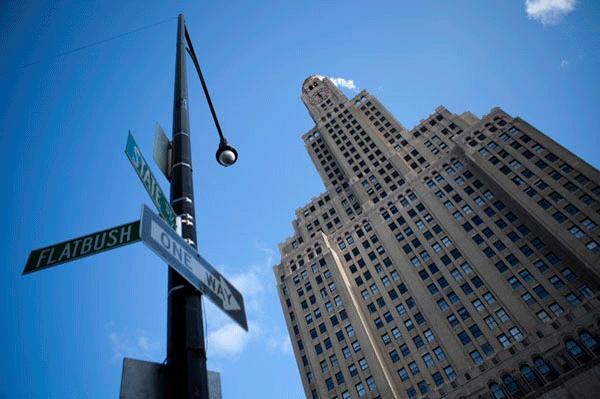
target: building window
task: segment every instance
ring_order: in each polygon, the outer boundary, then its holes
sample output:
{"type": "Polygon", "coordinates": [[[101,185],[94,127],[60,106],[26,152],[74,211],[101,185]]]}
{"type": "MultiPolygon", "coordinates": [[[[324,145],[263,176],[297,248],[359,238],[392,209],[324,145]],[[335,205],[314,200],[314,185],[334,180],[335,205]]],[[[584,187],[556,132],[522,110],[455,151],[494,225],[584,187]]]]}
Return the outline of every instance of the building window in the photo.
{"type": "Polygon", "coordinates": [[[536,314],[538,318],[542,321],[547,323],[551,321],[551,319],[547,312],[543,310],[540,311],[536,313],[536,314]]]}
{"type": "Polygon", "coordinates": [[[580,360],[584,354],[583,350],[582,349],[573,339],[570,339],[565,342],[565,346],[570,355],[577,360],[580,360]]]}
{"type": "Polygon", "coordinates": [[[509,331],[514,340],[519,341],[523,340],[524,338],[523,334],[521,332],[518,327],[514,327],[509,330],[509,331]]]}
{"type": "Polygon", "coordinates": [[[502,389],[499,384],[495,383],[491,383],[489,387],[490,395],[492,399],[506,399],[507,397],[502,389]]]}
{"type": "Polygon", "coordinates": [[[333,390],[334,388],[334,383],[332,379],[333,378],[327,378],[326,381],[326,385],[329,391],[333,390]]]}
{"type": "Polygon", "coordinates": [[[480,353],[476,350],[469,353],[471,357],[471,358],[476,365],[482,363],[483,361],[483,359],[480,353]]]}
{"type": "Polygon", "coordinates": [[[549,305],[549,309],[554,313],[556,317],[560,316],[564,312],[563,308],[557,303],[555,302],[549,305]]]}
{"type": "Polygon", "coordinates": [[[422,357],[423,361],[425,364],[427,368],[431,368],[434,366],[434,362],[432,357],[429,353],[425,353],[422,357]]]}
{"type": "Polygon", "coordinates": [[[485,292],[483,296],[487,303],[491,305],[495,303],[496,301],[494,295],[489,292],[485,292]]]}
{"type": "Polygon", "coordinates": [[[578,287],[578,291],[584,296],[590,298],[594,296],[594,294],[587,284],[584,284],[578,287]]]}
{"type": "Polygon", "coordinates": [[[362,370],[366,370],[368,367],[367,359],[363,358],[359,360],[359,366],[361,369],[362,370]]]}
{"type": "Polygon", "coordinates": [[[366,390],[363,385],[362,383],[359,383],[355,385],[355,388],[359,397],[363,397],[366,396],[366,390]]]}
{"type": "Polygon", "coordinates": [[[582,331],[580,334],[580,338],[586,348],[592,351],[596,352],[599,346],[598,342],[590,333],[586,331],[582,331]]]}
{"type": "Polygon", "coordinates": [[[588,229],[589,230],[591,230],[597,227],[597,226],[591,219],[587,218],[586,218],[581,221],[582,225],[588,229]]]}
{"type": "Polygon", "coordinates": [[[532,369],[527,365],[523,365],[520,369],[521,374],[526,381],[531,384],[540,382],[539,380],[532,369]]]}
{"type": "Polygon", "coordinates": [[[437,359],[438,360],[442,360],[446,358],[445,355],[445,354],[441,347],[437,347],[433,349],[433,351],[437,359]]]}
{"type": "Polygon", "coordinates": [[[482,312],[486,309],[485,308],[482,302],[478,299],[472,302],[473,305],[478,312],[482,312]]]}
{"type": "Polygon", "coordinates": [[[352,325],[351,326],[350,324],[346,326],[345,329],[348,336],[349,337],[353,337],[355,335],[354,332],[352,325]]]}
{"type": "Polygon", "coordinates": [[[444,371],[446,375],[449,380],[453,380],[457,377],[456,376],[454,369],[450,366],[448,366],[444,368],[444,371]]]}
{"type": "Polygon", "coordinates": [[[584,236],[585,234],[583,231],[576,226],[572,226],[569,230],[570,233],[577,238],[580,238],[584,236]]]}
{"type": "Polygon", "coordinates": [[[344,347],[342,350],[344,358],[347,359],[351,357],[351,353],[348,347],[344,347]]]}
{"type": "Polygon", "coordinates": [[[542,299],[548,296],[549,294],[546,289],[542,286],[538,284],[537,286],[533,287],[533,290],[540,299],[542,299]]]}
{"type": "Polygon", "coordinates": [[[446,300],[445,299],[441,299],[437,301],[438,307],[439,305],[440,310],[445,311],[449,309],[449,306],[446,300]]]}
{"type": "Polygon", "coordinates": [[[418,375],[416,374],[420,373],[420,370],[417,364],[413,361],[414,362],[409,363],[409,365],[408,365],[410,370],[413,375],[418,375]]]}
{"type": "Polygon", "coordinates": [[[566,285],[564,283],[557,275],[553,275],[549,278],[549,282],[556,288],[561,288],[566,285]]]}
{"type": "Polygon", "coordinates": [[[425,337],[428,342],[432,342],[435,341],[435,338],[431,330],[428,329],[423,332],[423,333],[425,337]]]}
{"type": "Polygon", "coordinates": [[[489,316],[485,318],[485,321],[489,329],[492,330],[498,326],[498,325],[495,320],[492,316],[489,316]]]}
{"type": "Polygon", "coordinates": [[[586,243],[586,247],[591,251],[596,253],[600,252],[600,248],[599,244],[595,241],[594,240],[590,240],[590,241],[586,243]]]}
{"type": "Polygon", "coordinates": [[[409,349],[407,344],[402,344],[399,348],[403,356],[407,357],[410,353],[410,349],[409,349]]]}
{"type": "Polygon", "coordinates": [[[513,396],[517,397],[521,390],[515,379],[510,375],[507,374],[502,377],[502,380],[509,393],[513,396]]]}
{"type": "Polygon", "coordinates": [[[566,300],[572,305],[574,306],[580,304],[581,302],[578,296],[575,294],[571,292],[565,295],[566,300]]]}
{"type": "Polygon", "coordinates": [[[500,321],[503,323],[510,320],[504,309],[500,308],[495,312],[500,321]]]}
{"type": "Polygon", "coordinates": [[[335,374],[336,380],[339,386],[345,382],[342,372],[339,372],[335,374]]]}
{"type": "Polygon", "coordinates": [[[338,367],[340,363],[338,362],[337,357],[336,355],[331,355],[329,358],[330,363],[331,361],[331,367],[334,368],[338,367]]]}
{"type": "Polygon", "coordinates": [[[402,368],[398,370],[398,374],[402,382],[408,380],[409,376],[407,372],[404,368],[402,368]]]}
{"type": "Polygon", "coordinates": [[[417,335],[417,336],[414,337],[413,340],[414,343],[417,348],[422,348],[420,347],[424,346],[424,343],[421,337],[417,335]]]}
{"type": "Polygon", "coordinates": [[[467,345],[471,340],[467,333],[464,330],[457,335],[459,339],[462,343],[463,345],[467,345]]]}
{"type": "Polygon", "coordinates": [[[511,346],[511,344],[508,338],[505,334],[500,334],[497,338],[498,342],[505,348],[507,348],[511,346]]]}
{"type": "Polygon", "coordinates": [[[439,386],[443,384],[444,382],[444,380],[442,374],[439,372],[434,372],[436,373],[432,374],[432,377],[436,386],[439,386]]]}
{"type": "Polygon", "coordinates": [[[350,373],[350,377],[356,377],[358,374],[358,370],[354,364],[354,363],[349,366],[348,367],[348,372],[350,373]]]}
{"type": "Polygon", "coordinates": [[[552,379],[553,369],[546,362],[546,361],[539,357],[534,359],[534,365],[537,370],[544,378],[548,379],[552,379]]]}
{"type": "Polygon", "coordinates": [[[376,385],[374,380],[373,377],[368,377],[366,380],[369,390],[372,391],[376,389],[376,385]]]}
{"type": "Polygon", "coordinates": [[[479,327],[475,324],[474,324],[469,327],[469,330],[475,339],[482,335],[482,333],[479,327]]]}

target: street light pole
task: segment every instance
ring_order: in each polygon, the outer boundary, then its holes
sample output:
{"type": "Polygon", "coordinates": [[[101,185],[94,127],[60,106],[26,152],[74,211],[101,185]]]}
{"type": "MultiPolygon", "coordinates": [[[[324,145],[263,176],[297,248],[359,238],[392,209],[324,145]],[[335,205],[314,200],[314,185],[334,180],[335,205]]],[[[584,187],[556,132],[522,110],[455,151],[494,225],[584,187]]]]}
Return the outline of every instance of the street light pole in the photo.
{"type": "MultiPolygon", "coordinates": [[[[187,399],[208,399],[208,388],[201,294],[176,271],[169,266],[168,277],[167,353],[168,387],[168,397],[187,399]]],[[[179,14],[178,21],[172,139],[171,203],[176,214],[181,217],[181,236],[193,246],[197,247],[196,238],[195,215],[193,187],[186,65],[186,45],[184,16],[179,14]]]]}

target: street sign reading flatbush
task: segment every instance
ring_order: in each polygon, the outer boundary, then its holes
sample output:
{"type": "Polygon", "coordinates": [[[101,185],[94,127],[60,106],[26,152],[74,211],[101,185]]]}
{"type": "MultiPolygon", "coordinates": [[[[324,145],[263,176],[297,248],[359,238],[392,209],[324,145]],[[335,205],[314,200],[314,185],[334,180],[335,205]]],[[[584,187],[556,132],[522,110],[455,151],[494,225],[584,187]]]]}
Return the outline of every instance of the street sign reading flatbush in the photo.
{"type": "Polygon", "coordinates": [[[35,250],[31,252],[22,274],[24,275],[71,261],[96,254],[105,251],[136,242],[140,240],[140,222],[136,221],[94,233],[35,250]]]}
{"type": "Polygon", "coordinates": [[[152,173],[148,164],[143,156],[130,131],[129,133],[125,152],[135,170],[154,203],[158,209],[161,215],[174,230],[176,227],[176,215],[169,201],[160,187],[156,178],[152,173]]]}
{"type": "Polygon", "coordinates": [[[205,295],[246,331],[248,330],[244,304],[242,295],[211,265],[197,253],[195,249],[190,245],[172,229],[148,207],[144,205],[142,209],[141,226],[141,240],[191,284],[205,295]]]}

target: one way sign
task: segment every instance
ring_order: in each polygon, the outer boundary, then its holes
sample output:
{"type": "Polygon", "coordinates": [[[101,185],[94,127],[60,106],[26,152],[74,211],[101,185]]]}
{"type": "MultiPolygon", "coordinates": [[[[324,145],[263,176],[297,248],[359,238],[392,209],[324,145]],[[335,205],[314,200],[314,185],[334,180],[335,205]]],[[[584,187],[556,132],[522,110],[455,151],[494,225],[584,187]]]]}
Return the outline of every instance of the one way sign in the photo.
{"type": "Polygon", "coordinates": [[[243,298],[240,292],[227,281],[218,271],[196,252],[197,251],[181,237],[164,221],[147,206],[143,204],[141,222],[141,238],[144,243],[187,280],[227,314],[238,324],[247,331],[248,329],[243,298]]]}

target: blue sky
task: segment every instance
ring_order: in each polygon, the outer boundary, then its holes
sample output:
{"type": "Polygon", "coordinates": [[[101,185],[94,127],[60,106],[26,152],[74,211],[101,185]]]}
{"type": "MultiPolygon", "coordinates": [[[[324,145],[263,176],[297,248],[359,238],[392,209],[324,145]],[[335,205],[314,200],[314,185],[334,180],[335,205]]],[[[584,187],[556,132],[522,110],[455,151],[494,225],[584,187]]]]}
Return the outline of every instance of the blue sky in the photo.
{"type": "Polygon", "coordinates": [[[299,137],[313,125],[299,98],[301,82],[312,73],[354,81],[344,92],[365,88],[378,97],[406,128],[412,127],[441,104],[458,114],[468,109],[480,116],[497,104],[510,113],[521,116],[596,167],[600,166],[600,73],[600,3],[591,0],[425,1],[413,2],[197,2],[120,1],[59,3],[51,1],[2,2],[0,6],[0,115],[2,226],[0,282],[1,355],[0,360],[0,398],[102,398],[118,396],[123,355],[162,362],[165,354],[167,266],[140,243],[21,278],[29,250],[138,219],[142,202],[152,205],[123,152],[129,128],[150,160],[154,125],[158,121],[170,133],[172,110],[176,14],[184,13],[225,133],[241,154],[235,167],[224,169],[213,161],[218,139],[197,78],[189,74],[191,121],[199,251],[245,292],[251,331],[246,335],[209,303],[207,310],[209,368],[220,370],[225,398],[301,398],[303,393],[274,286],[271,268],[278,260],[277,244],[290,234],[294,210],[324,190],[299,137]],[[55,60],[53,55],[166,19],[162,24],[55,60]]]}

